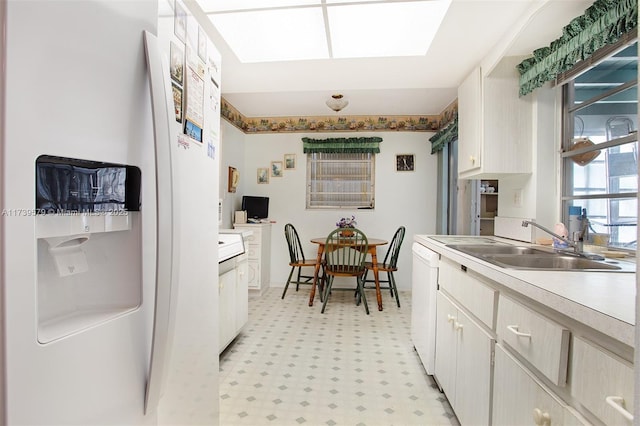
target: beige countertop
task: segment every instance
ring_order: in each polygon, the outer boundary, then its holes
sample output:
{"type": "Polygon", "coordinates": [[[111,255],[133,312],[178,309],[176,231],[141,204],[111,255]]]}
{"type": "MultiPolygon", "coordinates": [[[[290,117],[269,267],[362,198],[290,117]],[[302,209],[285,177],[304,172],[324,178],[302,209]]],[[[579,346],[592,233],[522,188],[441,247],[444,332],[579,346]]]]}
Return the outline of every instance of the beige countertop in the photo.
{"type": "MultiPolygon", "coordinates": [[[[494,265],[446,246],[446,243],[435,240],[444,236],[414,235],[414,241],[440,254],[477,272],[515,292],[530,298],[554,310],[632,347],[634,343],[636,273],[611,272],[543,271],[509,269],[494,265]]],[[[522,246],[531,244],[495,237],[484,237],[500,242],[522,246]]]]}

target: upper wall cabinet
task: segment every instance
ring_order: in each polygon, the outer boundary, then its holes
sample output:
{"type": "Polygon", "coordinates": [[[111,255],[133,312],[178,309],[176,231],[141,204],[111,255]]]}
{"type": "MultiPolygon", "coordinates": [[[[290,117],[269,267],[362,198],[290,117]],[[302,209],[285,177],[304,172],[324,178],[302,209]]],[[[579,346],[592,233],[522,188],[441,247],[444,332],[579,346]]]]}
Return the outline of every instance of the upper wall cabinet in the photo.
{"type": "Polygon", "coordinates": [[[532,172],[532,95],[520,98],[518,94],[518,73],[515,66],[522,61],[523,57],[510,57],[502,60],[488,75],[484,75],[480,67],[476,68],[464,81],[458,89],[459,148],[458,161],[459,179],[494,179],[519,174],[527,174],[532,172]]]}

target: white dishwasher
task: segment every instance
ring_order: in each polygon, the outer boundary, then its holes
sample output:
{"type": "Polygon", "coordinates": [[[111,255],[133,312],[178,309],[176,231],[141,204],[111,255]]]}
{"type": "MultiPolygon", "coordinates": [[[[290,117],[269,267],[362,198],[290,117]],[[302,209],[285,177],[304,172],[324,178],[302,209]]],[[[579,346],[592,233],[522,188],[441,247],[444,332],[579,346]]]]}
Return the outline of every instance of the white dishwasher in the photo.
{"type": "Polygon", "coordinates": [[[438,270],[440,255],[424,246],[415,242],[412,247],[413,255],[412,282],[412,303],[411,326],[411,337],[415,348],[428,374],[433,375],[435,367],[436,309],[436,300],[438,276],[438,270]]]}

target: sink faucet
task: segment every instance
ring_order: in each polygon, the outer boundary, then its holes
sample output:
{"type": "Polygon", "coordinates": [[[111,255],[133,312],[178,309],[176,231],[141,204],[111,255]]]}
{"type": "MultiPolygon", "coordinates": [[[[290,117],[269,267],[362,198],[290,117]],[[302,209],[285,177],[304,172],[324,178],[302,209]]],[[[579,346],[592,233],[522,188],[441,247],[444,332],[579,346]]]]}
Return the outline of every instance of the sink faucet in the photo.
{"type": "Polygon", "coordinates": [[[585,253],[583,250],[583,243],[588,227],[588,220],[583,215],[581,230],[576,232],[571,236],[573,240],[570,240],[553,232],[547,228],[534,222],[527,220],[522,220],[522,226],[526,228],[529,224],[540,229],[558,239],[566,243],[573,248],[573,252],[577,255],[583,257],[596,260],[602,260],[605,258],[597,254],[585,253]]]}

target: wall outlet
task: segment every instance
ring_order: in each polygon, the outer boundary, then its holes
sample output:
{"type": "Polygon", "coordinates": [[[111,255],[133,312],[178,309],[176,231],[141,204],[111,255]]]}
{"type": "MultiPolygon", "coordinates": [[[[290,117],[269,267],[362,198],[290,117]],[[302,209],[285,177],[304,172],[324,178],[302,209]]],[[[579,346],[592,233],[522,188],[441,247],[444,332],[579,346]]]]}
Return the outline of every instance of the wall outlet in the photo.
{"type": "Polygon", "coordinates": [[[523,190],[521,189],[516,189],[514,192],[514,205],[517,207],[522,207],[523,205],[523,190]]]}

